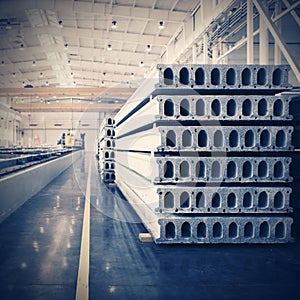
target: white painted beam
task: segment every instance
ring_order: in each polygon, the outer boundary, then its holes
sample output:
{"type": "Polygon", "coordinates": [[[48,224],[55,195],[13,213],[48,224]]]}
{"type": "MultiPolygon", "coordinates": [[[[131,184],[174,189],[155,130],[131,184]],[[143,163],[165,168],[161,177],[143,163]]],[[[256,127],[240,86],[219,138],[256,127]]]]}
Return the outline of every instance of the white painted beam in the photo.
{"type": "Polygon", "coordinates": [[[279,31],[274,25],[265,8],[256,0],[252,0],[256,7],[259,12],[263,18],[270,31],[283,54],[290,65],[298,81],[300,82],[300,73],[299,68],[295,61],[292,57],[284,40],[279,31]]]}
{"type": "Polygon", "coordinates": [[[247,0],[247,64],[253,64],[254,62],[254,54],[253,35],[253,0],[247,0]]]}

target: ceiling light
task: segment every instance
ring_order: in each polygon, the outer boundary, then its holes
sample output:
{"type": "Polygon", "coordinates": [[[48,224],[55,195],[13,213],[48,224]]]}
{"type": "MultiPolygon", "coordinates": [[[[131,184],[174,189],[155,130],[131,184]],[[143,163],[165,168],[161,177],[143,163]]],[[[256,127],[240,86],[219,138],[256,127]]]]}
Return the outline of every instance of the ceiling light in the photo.
{"type": "Polygon", "coordinates": [[[66,62],[69,64],[71,64],[71,61],[69,60],[66,62]]]}
{"type": "Polygon", "coordinates": [[[104,81],[102,81],[101,84],[102,88],[104,85],[104,81]]]}
{"type": "Polygon", "coordinates": [[[59,100],[56,100],[56,103],[59,103],[59,100]]]}
{"type": "Polygon", "coordinates": [[[46,86],[49,86],[49,82],[47,80],[45,83],[46,86]]]}
{"type": "Polygon", "coordinates": [[[36,65],[36,61],[33,61],[32,64],[33,67],[37,66],[36,65]]]}
{"type": "Polygon", "coordinates": [[[50,104],[50,101],[47,101],[47,104],[50,104]]]}
{"type": "Polygon", "coordinates": [[[20,50],[24,50],[24,44],[21,44],[20,46],[20,50]]]}
{"type": "Polygon", "coordinates": [[[72,73],[71,71],[70,76],[73,77],[74,75],[73,71],[72,73]]]}
{"type": "Polygon", "coordinates": [[[62,24],[62,20],[60,20],[58,21],[58,25],[61,29],[63,27],[62,24]]]}
{"type": "Polygon", "coordinates": [[[107,45],[107,50],[110,51],[112,50],[112,45],[110,44],[107,45]]]}
{"type": "Polygon", "coordinates": [[[73,81],[73,84],[76,85],[76,81],[73,81]]]}
{"type": "Polygon", "coordinates": [[[151,45],[149,43],[146,48],[146,51],[149,53],[151,50],[151,45]]]}
{"type": "Polygon", "coordinates": [[[66,43],[65,42],[64,47],[65,50],[68,49],[68,44],[66,43]]]}
{"type": "Polygon", "coordinates": [[[164,21],[160,21],[159,24],[159,29],[164,29],[164,21]]]}
{"type": "Polygon", "coordinates": [[[118,27],[117,22],[118,21],[113,20],[112,23],[111,29],[112,27],[112,29],[116,29],[118,27]]]}
{"type": "Polygon", "coordinates": [[[43,101],[41,98],[40,102],[42,103],[43,101]]]}
{"type": "Polygon", "coordinates": [[[1,61],[1,64],[4,65],[5,63],[5,61],[1,61]]]}
{"type": "Polygon", "coordinates": [[[16,73],[14,73],[16,72],[12,73],[12,77],[16,77],[16,73]]]}
{"type": "Polygon", "coordinates": [[[134,78],[135,77],[135,73],[133,71],[130,75],[131,78],[134,78]]]}
{"type": "Polygon", "coordinates": [[[144,67],[144,62],[142,60],[139,64],[140,67],[144,67]]]}
{"type": "Polygon", "coordinates": [[[42,78],[43,77],[43,73],[41,72],[40,71],[39,77],[42,78]]]}

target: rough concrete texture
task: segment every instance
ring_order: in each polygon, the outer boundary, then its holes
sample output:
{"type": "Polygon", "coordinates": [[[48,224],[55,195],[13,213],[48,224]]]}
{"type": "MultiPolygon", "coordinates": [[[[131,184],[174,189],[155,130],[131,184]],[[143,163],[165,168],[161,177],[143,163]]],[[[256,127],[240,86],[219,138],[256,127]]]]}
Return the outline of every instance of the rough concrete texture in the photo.
{"type": "Polygon", "coordinates": [[[160,243],[285,243],[291,241],[291,226],[293,222],[292,218],[284,216],[251,216],[245,217],[241,216],[237,217],[229,216],[215,216],[175,217],[171,216],[159,219],[160,231],[160,238],[155,242],[160,243]]]}
{"type": "Polygon", "coordinates": [[[289,107],[291,99],[288,95],[274,96],[260,95],[247,95],[243,96],[237,95],[213,95],[161,95],[153,99],[159,102],[159,115],[155,116],[159,120],[197,120],[201,121],[214,120],[227,120],[231,121],[242,120],[252,121],[269,120],[280,120],[284,121],[293,119],[289,112],[289,107]]]}
{"type": "Polygon", "coordinates": [[[254,187],[248,186],[244,187],[204,187],[170,186],[160,186],[157,190],[159,201],[156,211],[161,213],[190,214],[209,213],[213,214],[220,213],[230,213],[234,214],[241,213],[290,213],[294,210],[290,206],[290,195],[293,189],[286,187],[254,187]]]}
{"type": "Polygon", "coordinates": [[[175,65],[158,64],[157,68],[159,71],[159,83],[157,87],[195,88],[216,89],[276,89],[288,89],[292,87],[288,82],[288,73],[291,68],[287,65],[214,65],[181,64],[175,65]]]}
{"type": "Polygon", "coordinates": [[[291,162],[291,158],[287,157],[157,157],[156,160],[159,170],[159,177],[155,179],[155,183],[170,182],[176,183],[197,182],[225,182],[229,183],[233,182],[237,183],[242,182],[288,182],[293,179],[289,176],[289,166],[291,162]]]}
{"type": "Polygon", "coordinates": [[[292,151],[293,147],[291,143],[293,130],[293,126],[192,126],[161,126],[159,129],[161,136],[161,144],[157,150],[160,151],[194,151],[222,151],[226,152],[239,151],[258,151],[262,152],[266,151],[270,152],[283,151],[292,151]]]}

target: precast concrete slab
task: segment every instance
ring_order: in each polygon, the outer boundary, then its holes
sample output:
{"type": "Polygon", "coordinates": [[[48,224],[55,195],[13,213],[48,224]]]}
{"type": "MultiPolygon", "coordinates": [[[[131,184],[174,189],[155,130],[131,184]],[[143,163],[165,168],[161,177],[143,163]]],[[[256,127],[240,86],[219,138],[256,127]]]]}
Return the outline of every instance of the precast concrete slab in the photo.
{"type": "Polygon", "coordinates": [[[170,126],[161,126],[138,132],[131,135],[120,137],[116,139],[116,149],[120,150],[161,152],[168,151],[185,151],[234,152],[247,152],[252,151],[265,152],[292,151],[293,147],[291,143],[293,131],[293,126],[184,126],[186,125],[170,126]]]}
{"type": "Polygon", "coordinates": [[[116,161],[140,174],[154,183],[202,183],[214,182],[219,183],[225,182],[230,183],[283,182],[291,182],[292,178],[289,175],[289,168],[291,161],[291,157],[228,157],[224,156],[208,157],[186,157],[182,156],[176,157],[155,157],[146,153],[124,152],[116,151],[116,161]]]}
{"type": "Polygon", "coordinates": [[[253,89],[272,90],[270,89],[279,90],[291,89],[291,86],[288,82],[288,73],[291,67],[287,65],[220,65],[221,64],[216,65],[180,64],[158,64],[157,68],[159,71],[159,82],[157,87],[168,87],[202,89],[237,89],[246,90],[253,89]]]}
{"type": "Polygon", "coordinates": [[[180,216],[169,218],[159,218],[160,230],[160,238],[156,240],[156,243],[206,243],[286,243],[292,241],[291,234],[291,226],[293,222],[293,218],[286,216],[252,216],[246,217],[228,216],[204,216],[190,217],[180,216]]]}

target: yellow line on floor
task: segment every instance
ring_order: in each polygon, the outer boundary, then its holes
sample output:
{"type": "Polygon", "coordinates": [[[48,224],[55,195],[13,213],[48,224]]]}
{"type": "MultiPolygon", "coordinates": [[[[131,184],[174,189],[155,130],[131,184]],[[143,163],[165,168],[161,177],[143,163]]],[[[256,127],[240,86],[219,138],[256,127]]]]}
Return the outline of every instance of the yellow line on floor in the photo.
{"type": "Polygon", "coordinates": [[[79,264],[77,281],[76,296],[76,300],[87,300],[89,297],[89,262],[90,240],[90,201],[91,179],[91,160],[89,166],[87,183],[86,190],[85,200],[84,215],[82,229],[82,233],[80,253],[80,257],[79,264]]]}

